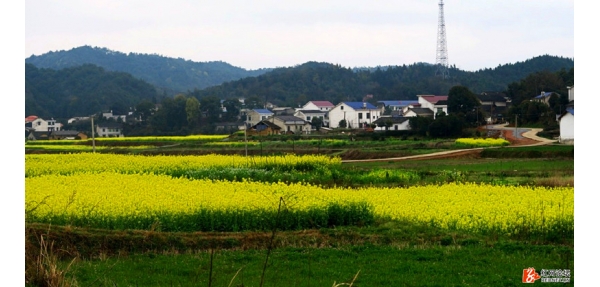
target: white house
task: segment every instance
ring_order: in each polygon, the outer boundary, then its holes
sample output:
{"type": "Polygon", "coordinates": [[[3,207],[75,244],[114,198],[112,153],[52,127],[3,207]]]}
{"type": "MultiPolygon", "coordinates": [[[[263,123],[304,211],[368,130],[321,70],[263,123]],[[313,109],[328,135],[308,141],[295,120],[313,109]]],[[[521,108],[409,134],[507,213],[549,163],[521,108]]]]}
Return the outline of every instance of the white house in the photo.
{"type": "Polygon", "coordinates": [[[321,119],[324,126],[328,127],[329,125],[329,121],[328,114],[326,111],[316,110],[297,110],[294,114],[294,116],[298,117],[311,123],[314,118],[319,118],[321,119]]]}
{"type": "Polygon", "coordinates": [[[62,124],[57,122],[54,119],[46,120],[33,115],[26,118],[25,119],[25,128],[30,130],[32,129],[39,132],[56,131],[57,131],[61,130],[62,126],[62,124]]]}
{"type": "Polygon", "coordinates": [[[390,117],[382,116],[374,122],[378,126],[373,130],[378,131],[384,131],[388,130],[391,131],[406,130],[410,130],[409,119],[410,118],[402,117],[395,117],[397,116],[390,117]],[[381,122],[385,126],[381,127],[379,126],[381,122]]]}
{"type": "Polygon", "coordinates": [[[568,92],[568,100],[570,101],[574,101],[574,86],[567,86],[568,92]]]}
{"type": "Polygon", "coordinates": [[[74,117],[67,120],[68,124],[71,124],[78,121],[90,120],[90,117],[74,117]]]}
{"type": "Polygon", "coordinates": [[[309,101],[309,102],[299,109],[296,110],[316,110],[325,111],[325,112],[329,111],[335,107],[335,105],[328,101],[309,101]]]}
{"type": "Polygon", "coordinates": [[[124,137],[123,133],[122,132],[122,125],[117,123],[108,122],[106,123],[101,123],[97,125],[96,126],[96,133],[97,133],[99,137],[124,137]]]}
{"type": "Polygon", "coordinates": [[[560,135],[559,142],[566,144],[574,144],[574,107],[568,107],[566,110],[559,118],[560,135]]]}
{"type": "Polygon", "coordinates": [[[102,112],[102,117],[108,119],[112,119],[116,120],[120,119],[123,121],[121,122],[126,122],[126,115],[114,115],[111,109],[110,111],[102,112]]]}
{"type": "Polygon", "coordinates": [[[421,108],[427,108],[433,111],[434,120],[437,113],[443,112],[448,115],[447,104],[448,96],[432,95],[417,95],[418,99],[418,102],[421,106],[421,108]]]}
{"type": "Polygon", "coordinates": [[[340,121],[345,120],[348,128],[360,128],[365,127],[366,124],[370,124],[377,120],[381,115],[381,110],[375,106],[367,102],[342,102],[329,111],[329,116],[330,128],[338,128],[340,121]]]}
{"type": "Polygon", "coordinates": [[[429,117],[433,118],[435,116],[432,110],[428,108],[409,108],[404,114],[403,116],[406,117],[414,117],[418,116],[423,117],[429,117]]]}

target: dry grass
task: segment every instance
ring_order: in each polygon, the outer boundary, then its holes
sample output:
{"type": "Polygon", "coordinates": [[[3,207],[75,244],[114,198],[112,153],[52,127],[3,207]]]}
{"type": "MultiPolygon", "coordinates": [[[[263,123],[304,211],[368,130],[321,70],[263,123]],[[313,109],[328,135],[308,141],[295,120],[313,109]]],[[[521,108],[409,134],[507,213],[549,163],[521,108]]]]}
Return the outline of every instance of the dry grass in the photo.
{"type": "Polygon", "coordinates": [[[32,242],[26,238],[32,238],[26,235],[25,264],[25,283],[33,286],[54,287],[64,287],[77,286],[76,282],[73,279],[69,280],[65,275],[71,265],[75,262],[76,258],[75,257],[65,269],[61,269],[58,265],[59,260],[58,259],[54,252],[54,242],[52,241],[48,242],[47,238],[48,234],[43,234],[38,237],[38,242],[32,242]]]}
{"type": "Polygon", "coordinates": [[[553,187],[574,187],[574,177],[554,176],[550,176],[552,177],[540,178],[535,180],[535,184],[538,186],[553,187]]]}

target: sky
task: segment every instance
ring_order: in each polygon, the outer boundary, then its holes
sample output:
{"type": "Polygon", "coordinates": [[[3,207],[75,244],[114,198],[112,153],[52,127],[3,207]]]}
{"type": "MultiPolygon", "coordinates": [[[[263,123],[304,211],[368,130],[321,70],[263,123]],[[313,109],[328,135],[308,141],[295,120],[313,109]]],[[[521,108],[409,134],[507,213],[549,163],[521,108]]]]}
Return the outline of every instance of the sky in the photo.
{"type": "MultiPolygon", "coordinates": [[[[252,69],[295,66],[310,61],[326,62],[348,67],[367,67],[410,64],[421,62],[435,63],[438,32],[439,0],[375,0],[367,1],[345,0],[311,0],[297,1],[275,0],[227,0],[215,1],[193,0],[150,1],[132,0],[25,0],[25,57],[87,45],[127,53],[155,54],[199,62],[223,61],[238,67],[252,69]]],[[[574,58],[574,0],[505,0],[501,1],[445,0],[444,7],[448,63],[462,70],[473,71],[526,60],[544,54],[574,58]]]]}

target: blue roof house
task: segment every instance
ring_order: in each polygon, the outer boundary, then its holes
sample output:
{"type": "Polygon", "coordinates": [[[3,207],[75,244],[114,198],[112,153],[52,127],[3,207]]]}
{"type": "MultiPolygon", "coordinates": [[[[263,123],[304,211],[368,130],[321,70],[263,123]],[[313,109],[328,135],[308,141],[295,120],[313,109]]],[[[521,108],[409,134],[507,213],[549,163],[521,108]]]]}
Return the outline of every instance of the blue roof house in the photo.
{"type": "Polygon", "coordinates": [[[340,127],[340,123],[345,120],[347,128],[364,128],[375,121],[380,118],[382,113],[381,110],[372,104],[367,102],[342,102],[329,111],[330,128],[336,128],[340,127]]]}

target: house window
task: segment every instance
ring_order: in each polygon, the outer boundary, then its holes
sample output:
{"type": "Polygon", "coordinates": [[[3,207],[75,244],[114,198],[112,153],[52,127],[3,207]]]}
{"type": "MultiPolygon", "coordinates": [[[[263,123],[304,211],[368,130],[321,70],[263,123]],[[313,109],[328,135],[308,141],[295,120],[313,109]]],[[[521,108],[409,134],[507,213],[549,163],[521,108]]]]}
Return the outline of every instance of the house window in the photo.
{"type": "Polygon", "coordinates": [[[398,130],[398,125],[394,125],[395,130],[398,130]]]}
{"type": "Polygon", "coordinates": [[[437,111],[437,113],[439,113],[443,112],[443,108],[439,108],[438,106],[437,111]]]}
{"type": "Polygon", "coordinates": [[[363,114],[362,113],[358,113],[358,117],[359,121],[361,119],[363,119],[363,114]]]}
{"type": "Polygon", "coordinates": [[[106,132],[106,129],[104,128],[103,127],[102,132],[106,132]]]}
{"type": "Polygon", "coordinates": [[[369,119],[370,117],[370,113],[366,113],[366,118],[369,119]]]}
{"type": "Polygon", "coordinates": [[[251,121],[252,120],[251,116],[248,116],[248,121],[251,121]]]}
{"type": "Polygon", "coordinates": [[[343,110],[344,106],[340,106],[340,109],[343,110]]]}
{"type": "Polygon", "coordinates": [[[311,120],[311,117],[309,116],[305,117],[308,119],[306,120],[311,120]]]}

